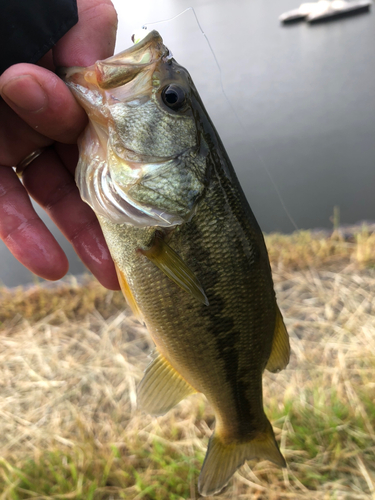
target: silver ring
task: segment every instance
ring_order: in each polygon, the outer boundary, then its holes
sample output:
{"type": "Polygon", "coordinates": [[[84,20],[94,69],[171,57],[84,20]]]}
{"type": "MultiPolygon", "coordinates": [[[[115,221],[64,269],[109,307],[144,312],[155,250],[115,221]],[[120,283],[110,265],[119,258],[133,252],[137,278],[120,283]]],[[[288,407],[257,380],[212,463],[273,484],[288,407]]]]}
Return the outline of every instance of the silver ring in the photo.
{"type": "Polygon", "coordinates": [[[25,157],[16,167],[16,173],[17,175],[22,176],[22,175],[27,167],[28,166],[45,151],[46,148],[41,148],[34,151],[25,157]]]}

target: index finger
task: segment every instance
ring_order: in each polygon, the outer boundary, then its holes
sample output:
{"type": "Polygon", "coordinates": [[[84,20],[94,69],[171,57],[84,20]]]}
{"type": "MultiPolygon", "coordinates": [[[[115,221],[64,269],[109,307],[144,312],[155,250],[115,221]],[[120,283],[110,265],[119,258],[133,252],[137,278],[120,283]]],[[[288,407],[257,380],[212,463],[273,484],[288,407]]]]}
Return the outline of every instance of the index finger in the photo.
{"type": "MultiPolygon", "coordinates": [[[[25,130],[21,120],[14,119],[0,122],[0,138],[7,138],[4,149],[9,151],[15,165],[20,159],[18,155],[23,153],[19,151],[19,144],[22,144],[22,149],[29,148],[30,152],[37,148],[36,140],[42,140],[42,136],[64,143],[76,143],[78,135],[82,132],[87,122],[87,116],[64,83],[53,73],[44,68],[31,64],[21,63],[8,68],[0,77],[0,95],[4,100],[30,128],[25,130]]],[[[4,150],[0,154],[0,162],[4,162],[4,150]]]]}
{"type": "Polygon", "coordinates": [[[79,21],[55,46],[53,50],[54,62],[56,66],[88,66],[100,59],[104,59],[112,55],[114,50],[116,37],[117,25],[117,14],[111,0],[81,0],[78,4],[78,9],[79,21]]]}

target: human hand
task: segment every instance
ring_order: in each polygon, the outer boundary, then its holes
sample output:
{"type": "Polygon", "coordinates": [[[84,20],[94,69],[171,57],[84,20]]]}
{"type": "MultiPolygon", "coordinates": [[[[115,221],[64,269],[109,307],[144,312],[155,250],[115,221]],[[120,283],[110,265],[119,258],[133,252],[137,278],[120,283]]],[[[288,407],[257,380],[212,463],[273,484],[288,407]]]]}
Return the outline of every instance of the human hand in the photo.
{"type": "Polygon", "coordinates": [[[74,171],[78,160],[77,139],[87,123],[86,115],[66,86],[53,72],[57,66],[88,66],[113,54],[117,24],[117,15],[110,0],[78,0],[79,21],[37,65],[20,63],[8,68],[0,77],[0,94],[3,99],[0,103],[0,237],[16,258],[32,272],[46,279],[57,280],[64,276],[68,270],[68,261],[62,249],[32,207],[29,195],[44,209],[70,242],[83,262],[106,288],[119,289],[115,269],[95,214],[81,199],[74,181],[74,171]],[[22,178],[23,186],[12,168],[34,151],[50,146],[26,168],[22,178]]]}

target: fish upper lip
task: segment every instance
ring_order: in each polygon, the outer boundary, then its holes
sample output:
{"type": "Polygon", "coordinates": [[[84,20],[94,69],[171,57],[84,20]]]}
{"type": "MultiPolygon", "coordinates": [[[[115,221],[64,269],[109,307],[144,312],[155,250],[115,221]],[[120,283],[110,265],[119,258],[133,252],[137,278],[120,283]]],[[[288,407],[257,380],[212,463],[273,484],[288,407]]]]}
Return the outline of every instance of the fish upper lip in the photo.
{"type": "MultiPolygon", "coordinates": [[[[86,67],[59,67],[55,70],[58,76],[68,83],[73,82],[75,76],[81,75],[80,84],[84,86],[88,85],[81,80],[86,80],[87,75],[92,73],[96,84],[101,88],[105,88],[109,83],[109,87],[116,86],[116,78],[112,75],[119,72],[120,67],[129,75],[129,80],[137,74],[150,66],[154,65],[163,60],[170,60],[173,56],[169,49],[163,43],[162,36],[154,29],[144,38],[136,44],[118,54],[103,60],[96,61],[93,65],[86,67]]],[[[125,75],[125,83],[127,78],[125,75]]]]}
{"type": "Polygon", "coordinates": [[[120,57],[131,55],[140,52],[144,52],[144,49],[149,47],[157,50],[158,43],[164,48],[162,52],[159,57],[163,57],[166,50],[169,54],[170,51],[164,46],[162,37],[160,35],[156,30],[152,30],[150,33],[136,44],[121,52],[120,54],[109,57],[105,61],[111,62],[111,60],[116,61],[120,57]]]}

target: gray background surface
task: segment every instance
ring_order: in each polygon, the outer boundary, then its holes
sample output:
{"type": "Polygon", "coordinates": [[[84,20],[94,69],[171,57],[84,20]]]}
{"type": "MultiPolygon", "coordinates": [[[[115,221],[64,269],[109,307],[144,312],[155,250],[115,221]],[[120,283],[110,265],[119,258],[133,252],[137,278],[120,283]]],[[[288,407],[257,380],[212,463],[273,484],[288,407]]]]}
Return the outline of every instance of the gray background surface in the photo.
{"type": "MultiPolygon", "coordinates": [[[[136,5],[122,0],[113,0],[119,15],[119,30],[116,51],[121,51],[130,46],[130,35],[145,23],[170,18],[192,5],[220,63],[222,81],[229,103],[222,92],[220,74],[213,57],[191,11],[171,22],[155,25],[179,63],[188,68],[229,153],[254,213],[265,232],[277,231],[292,232],[294,228],[275,190],[275,182],[285,205],[299,228],[332,227],[331,216],[335,205],[340,207],[341,223],[352,224],[365,219],[375,219],[375,139],[375,14],[371,13],[312,26],[303,23],[285,27],[279,24],[278,17],[282,12],[298,7],[298,0],[171,0],[144,0],[136,5]]],[[[32,281],[32,275],[13,259],[4,245],[0,244],[0,282],[12,286],[32,281]]],[[[47,222],[70,258],[70,273],[82,273],[84,268],[60,233],[47,222]]]]}

